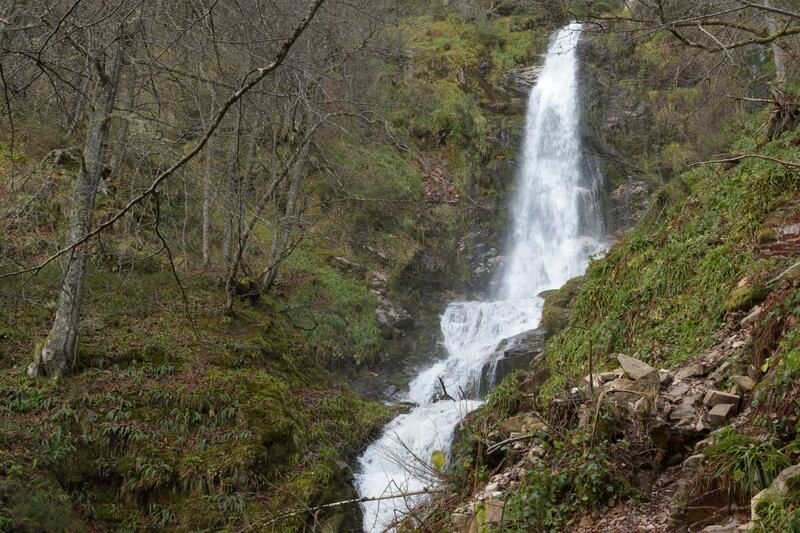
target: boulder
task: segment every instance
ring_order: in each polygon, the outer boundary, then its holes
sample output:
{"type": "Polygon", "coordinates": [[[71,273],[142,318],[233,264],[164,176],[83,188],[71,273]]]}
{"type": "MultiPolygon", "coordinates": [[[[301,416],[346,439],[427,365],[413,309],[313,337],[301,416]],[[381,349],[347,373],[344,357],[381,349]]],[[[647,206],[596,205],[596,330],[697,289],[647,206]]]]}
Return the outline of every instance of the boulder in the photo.
{"type": "Polygon", "coordinates": [[[606,385],[606,397],[613,403],[623,407],[630,407],[634,410],[637,410],[637,406],[643,406],[639,401],[644,400],[647,404],[645,408],[654,405],[659,389],[659,380],[657,371],[653,371],[639,379],[634,381],[623,378],[617,379],[606,385]]]}
{"type": "Polygon", "coordinates": [[[696,377],[701,377],[705,375],[706,371],[705,367],[700,364],[691,364],[680,369],[675,373],[675,377],[679,380],[683,380],[696,377]]]}
{"type": "Polygon", "coordinates": [[[781,471],[769,487],[763,490],[751,499],[751,513],[752,521],[757,523],[760,518],[759,514],[762,506],[767,502],[774,501],[789,497],[795,497],[800,491],[800,464],[789,467],[781,471]]]}
{"type": "Polygon", "coordinates": [[[722,404],[738,405],[740,399],[739,395],[712,389],[707,392],[703,400],[704,404],[710,407],[713,407],[722,404]]]}
{"type": "Polygon", "coordinates": [[[781,496],[785,496],[795,494],[800,490],[800,464],[789,467],[781,471],[773,481],[771,487],[778,492],[781,496]]]}
{"type": "Polygon", "coordinates": [[[533,329],[501,341],[488,361],[481,370],[481,375],[478,392],[481,397],[487,393],[506,376],[517,370],[529,369],[534,360],[540,359],[544,352],[545,332],[541,329],[533,329]]]}
{"type": "Polygon", "coordinates": [[[751,377],[747,376],[733,376],[732,381],[740,392],[744,393],[748,393],[752,391],[755,386],[755,381],[751,377]]]}
{"type": "Polygon", "coordinates": [[[709,420],[712,425],[716,427],[723,425],[727,420],[730,417],[736,412],[736,405],[720,403],[714,406],[709,413],[709,420]]]}
{"type": "Polygon", "coordinates": [[[617,358],[623,370],[627,376],[634,380],[642,378],[655,371],[653,367],[635,358],[622,354],[618,354],[617,358]]]}

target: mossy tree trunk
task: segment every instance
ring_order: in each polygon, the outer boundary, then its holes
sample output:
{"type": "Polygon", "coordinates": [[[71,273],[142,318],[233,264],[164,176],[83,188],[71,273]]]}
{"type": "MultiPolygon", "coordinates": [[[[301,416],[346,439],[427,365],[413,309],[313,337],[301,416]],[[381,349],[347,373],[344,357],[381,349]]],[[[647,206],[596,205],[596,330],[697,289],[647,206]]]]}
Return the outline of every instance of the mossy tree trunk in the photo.
{"type": "Polygon", "coordinates": [[[75,360],[79,333],[81,300],[86,268],[86,243],[78,244],[91,230],[96,195],[102,176],[111,116],[119,82],[122,63],[121,43],[117,42],[111,45],[102,58],[97,60],[97,86],[93,102],[93,108],[84,144],[81,165],[74,187],[69,229],[66,244],[72,247],[62,263],[63,277],[54,322],[41,350],[27,369],[30,376],[48,376],[57,377],[65,373],[75,360]]]}

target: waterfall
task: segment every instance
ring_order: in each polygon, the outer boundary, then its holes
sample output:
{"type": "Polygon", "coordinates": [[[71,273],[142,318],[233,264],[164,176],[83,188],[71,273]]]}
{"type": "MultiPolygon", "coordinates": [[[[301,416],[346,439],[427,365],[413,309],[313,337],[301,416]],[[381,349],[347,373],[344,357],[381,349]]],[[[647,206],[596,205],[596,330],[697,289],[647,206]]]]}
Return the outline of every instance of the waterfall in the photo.
{"type": "MultiPolygon", "coordinates": [[[[496,301],[452,302],[441,317],[441,330],[447,357],[422,370],[410,384],[407,398],[416,405],[411,411],[396,418],[386,426],[382,435],[359,459],[356,487],[361,496],[376,497],[419,492],[436,484],[436,476],[430,460],[435,449],[448,453],[456,424],[465,416],[480,405],[478,386],[484,366],[491,364],[498,344],[505,339],[537,327],[540,320],[543,302],[537,295],[543,291],[560,287],[568,280],[583,273],[591,255],[601,249],[599,238],[602,231],[596,200],[599,179],[582,158],[580,143],[580,119],[577,80],[578,64],[576,50],[581,28],[579,24],[571,24],[556,33],[551,40],[542,71],[529,97],[525,134],[512,209],[512,223],[507,243],[508,259],[499,279],[496,301]],[[450,397],[443,395],[442,384],[450,397]]],[[[364,503],[364,531],[383,531],[425,496],[411,496],[364,503]]]]}

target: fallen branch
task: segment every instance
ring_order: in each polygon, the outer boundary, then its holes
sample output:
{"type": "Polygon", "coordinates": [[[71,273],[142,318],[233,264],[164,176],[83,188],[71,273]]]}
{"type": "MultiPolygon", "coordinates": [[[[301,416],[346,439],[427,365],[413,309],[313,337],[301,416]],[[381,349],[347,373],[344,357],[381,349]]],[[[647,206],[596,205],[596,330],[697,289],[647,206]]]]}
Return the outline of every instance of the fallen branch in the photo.
{"type": "Polygon", "coordinates": [[[767,156],[756,154],[741,154],[730,158],[713,160],[704,161],[691,164],[690,167],[716,163],[723,163],[736,162],[748,158],[755,158],[773,162],[792,168],[800,168],[800,163],[792,162],[787,161],[767,156]]]}
{"type": "Polygon", "coordinates": [[[455,401],[453,397],[448,394],[446,387],[441,376],[438,379],[438,380],[441,386],[443,399],[446,399],[451,401],[455,401]]]}
{"type": "Polygon", "coordinates": [[[535,433],[531,433],[506,439],[487,448],[487,454],[491,454],[506,445],[516,442],[529,439],[535,436],[535,433]]]}
{"type": "Polygon", "coordinates": [[[282,513],[274,517],[254,522],[237,531],[239,533],[249,531],[258,526],[266,526],[285,519],[315,511],[338,507],[348,505],[365,503],[392,499],[431,494],[440,492],[429,487],[422,490],[404,493],[397,493],[386,495],[371,497],[363,497],[340,501],[302,509],[282,513]]]}

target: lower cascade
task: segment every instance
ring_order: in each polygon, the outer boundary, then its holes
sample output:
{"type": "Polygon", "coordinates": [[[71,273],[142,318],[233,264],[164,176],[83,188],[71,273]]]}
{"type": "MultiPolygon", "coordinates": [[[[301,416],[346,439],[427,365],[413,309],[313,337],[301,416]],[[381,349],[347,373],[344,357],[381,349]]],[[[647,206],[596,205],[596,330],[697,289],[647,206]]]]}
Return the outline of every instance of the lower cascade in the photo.
{"type": "Polygon", "coordinates": [[[581,152],[577,46],[582,26],[573,23],[556,32],[551,41],[542,71],[529,97],[525,133],[511,214],[512,222],[507,244],[508,258],[497,282],[496,301],[451,302],[441,317],[441,330],[447,357],[422,370],[410,384],[407,399],[416,405],[411,411],[396,418],[386,426],[381,437],[369,447],[359,459],[356,487],[362,497],[377,499],[363,504],[363,529],[368,532],[390,530],[396,522],[425,496],[424,491],[437,483],[431,456],[437,450],[448,453],[456,426],[461,419],[481,405],[480,384],[483,371],[497,357],[496,348],[503,340],[536,328],[540,321],[543,303],[539,293],[562,286],[569,279],[584,273],[590,256],[603,248],[597,193],[601,179],[584,158],[581,152]]]}

